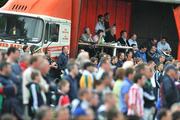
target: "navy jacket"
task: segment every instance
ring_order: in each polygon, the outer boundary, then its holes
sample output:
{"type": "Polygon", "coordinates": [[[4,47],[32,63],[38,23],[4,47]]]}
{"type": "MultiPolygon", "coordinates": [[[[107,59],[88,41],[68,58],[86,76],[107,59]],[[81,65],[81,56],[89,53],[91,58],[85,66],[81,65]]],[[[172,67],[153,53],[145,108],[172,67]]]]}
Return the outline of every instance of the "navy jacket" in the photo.
{"type": "Polygon", "coordinates": [[[66,67],[68,60],[68,55],[66,55],[66,54],[62,52],[59,56],[58,58],[57,65],[58,63],[58,67],[60,70],[64,70],[66,67]]]}
{"type": "Polygon", "coordinates": [[[179,93],[176,86],[175,85],[174,80],[170,78],[167,74],[165,74],[162,79],[161,91],[163,100],[162,101],[163,107],[168,108],[169,108],[175,103],[180,101],[179,93]]]}
{"type": "Polygon", "coordinates": [[[73,79],[71,75],[66,75],[64,78],[64,80],[68,80],[68,81],[70,84],[70,92],[69,90],[68,95],[70,99],[70,101],[71,101],[76,98],[77,98],[78,88],[77,80],[74,78],[73,79]]]}

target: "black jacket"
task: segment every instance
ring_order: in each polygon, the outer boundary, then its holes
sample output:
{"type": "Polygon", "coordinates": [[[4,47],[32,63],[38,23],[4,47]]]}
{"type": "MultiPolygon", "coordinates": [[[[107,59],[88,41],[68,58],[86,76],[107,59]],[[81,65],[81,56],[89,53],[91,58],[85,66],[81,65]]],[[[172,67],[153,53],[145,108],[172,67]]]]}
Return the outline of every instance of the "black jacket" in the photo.
{"type": "Polygon", "coordinates": [[[65,70],[68,60],[68,56],[64,53],[63,52],[59,55],[57,63],[58,64],[58,68],[61,70],[65,70]]]}
{"type": "Polygon", "coordinates": [[[116,42],[116,36],[114,34],[114,36],[109,32],[107,32],[105,38],[105,42],[116,42]]]}
{"type": "Polygon", "coordinates": [[[124,40],[121,36],[118,40],[118,43],[119,41],[121,45],[124,46],[128,45],[127,39],[125,42],[124,40]]]}

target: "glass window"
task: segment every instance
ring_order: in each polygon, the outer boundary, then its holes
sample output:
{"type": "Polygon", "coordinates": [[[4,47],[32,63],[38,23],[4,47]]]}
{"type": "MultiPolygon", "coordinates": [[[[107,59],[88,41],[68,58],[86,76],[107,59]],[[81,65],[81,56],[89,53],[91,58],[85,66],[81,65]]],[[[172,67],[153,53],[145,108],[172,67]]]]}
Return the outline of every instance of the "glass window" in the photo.
{"type": "Polygon", "coordinates": [[[50,24],[50,37],[49,41],[58,42],[59,34],[59,24],[50,24]]]}
{"type": "Polygon", "coordinates": [[[34,18],[25,16],[16,15],[6,14],[1,14],[0,12],[0,38],[4,40],[9,40],[16,41],[21,40],[23,42],[30,42],[35,43],[40,42],[42,36],[43,26],[43,22],[42,20],[38,18],[34,18]]]}

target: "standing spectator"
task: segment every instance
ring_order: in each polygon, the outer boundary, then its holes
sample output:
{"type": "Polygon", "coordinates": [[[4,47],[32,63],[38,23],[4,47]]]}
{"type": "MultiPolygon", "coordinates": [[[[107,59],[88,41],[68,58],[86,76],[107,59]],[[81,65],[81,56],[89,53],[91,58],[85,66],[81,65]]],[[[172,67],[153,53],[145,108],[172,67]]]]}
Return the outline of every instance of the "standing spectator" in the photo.
{"type": "Polygon", "coordinates": [[[163,52],[164,55],[164,53],[167,54],[171,54],[171,48],[169,44],[169,42],[168,44],[165,37],[164,37],[160,40],[162,41],[159,41],[157,45],[157,49],[161,52],[163,52]]]}
{"type": "Polygon", "coordinates": [[[98,43],[104,43],[105,42],[104,37],[104,31],[100,29],[100,30],[97,31],[95,36],[93,36],[93,42],[98,43]]]}
{"type": "Polygon", "coordinates": [[[24,71],[28,68],[30,59],[32,57],[28,54],[23,54],[21,57],[20,61],[19,62],[20,67],[22,71],[24,71]]]}
{"type": "Polygon", "coordinates": [[[147,48],[145,46],[141,45],[139,49],[139,51],[137,51],[135,55],[137,58],[141,58],[143,61],[143,62],[147,63],[147,59],[146,52],[147,48]]]}
{"type": "Polygon", "coordinates": [[[59,55],[57,63],[58,64],[58,68],[63,71],[65,70],[68,60],[68,54],[69,50],[68,52],[68,47],[64,46],[62,48],[62,53],[59,55]]]}
{"type": "Polygon", "coordinates": [[[167,66],[165,69],[165,73],[162,79],[162,84],[160,90],[161,94],[160,92],[161,96],[162,104],[164,108],[170,108],[174,103],[179,102],[180,98],[179,99],[179,94],[174,82],[176,81],[174,81],[177,76],[177,70],[174,65],[170,65],[172,64],[168,65],[167,66]]]}
{"type": "Polygon", "coordinates": [[[121,45],[124,46],[128,46],[127,37],[127,32],[128,31],[125,30],[121,31],[120,36],[120,38],[118,39],[118,43],[119,41],[121,45]]]}
{"type": "Polygon", "coordinates": [[[95,30],[96,34],[99,30],[103,30],[101,31],[105,32],[104,19],[103,15],[98,15],[98,22],[96,23],[95,30]]]}
{"type": "Polygon", "coordinates": [[[71,101],[76,98],[77,98],[78,88],[78,83],[76,79],[76,77],[78,74],[78,67],[76,63],[74,62],[70,63],[67,65],[68,72],[69,72],[66,76],[65,75],[63,79],[68,81],[70,85],[70,89],[68,93],[69,98],[70,96],[70,101],[71,101]]]}
{"type": "Polygon", "coordinates": [[[30,93],[29,104],[29,115],[34,117],[36,112],[39,108],[40,106],[44,105],[46,100],[45,95],[40,86],[41,76],[39,71],[32,71],[31,76],[32,82],[31,82],[27,85],[27,89],[28,88],[30,93]]]}
{"type": "Polygon", "coordinates": [[[69,120],[70,118],[69,110],[67,108],[61,107],[57,112],[57,119],[55,120],[69,120]]]}
{"type": "Polygon", "coordinates": [[[138,48],[138,44],[136,40],[137,38],[137,36],[134,32],[130,37],[130,39],[128,41],[128,45],[131,46],[134,44],[135,47],[138,48]]]}
{"type": "Polygon", "coordinates": [[[93,74],[92,74],[94,70],[94,65],[90,62],[88,62],[84,64],[84,68],[80,81],[79,85],[80,83],[80,88],[82,89],[86,88],[93,89],[94,81],[93,74]]]}
{"type": "Polygon", "coordinates": [[[109,43],[114,42],[116,42],[116,26],[112,26],[108,32],[106,34],[105,38],[105,42],[109,43]]]}
{"type": "Polygon", "coordinates": [[[147,120],[153,120],[153,116],[155,112],[155,100],[154,89],[151,82],[151,79],[153,75],[153,71],[152,68],[148,67],[145,69],[145,75],[147,79],[143,88],[144,94],[143,93],[144,97],[144,119],[147,120]]]}
{"type": "Polygon", "coordinates": [[[134,78],[134,82],[135,82],[133,86],[130,88],[129,92],[128,107],[128,115],[136,115],[142,118],[143,118],[144,114],[144,104],[143,95],[143,91],[142,87],[143,87],[145,83],[145,79],[146,79],[144,75],[137,73],[134,78]]]}
{"type": "Polygon", "coordinates": [[[62,80],[61,82],[60,80],[59,86],[57,100],[58,98],[58,106],[61,107],[69,107],[70,105],[70,100],[68,95],[66,94],[68,93],[70,89],[70,85],[68,81],[66,80],[62,80]]]}
{"type": "Polygon", "coordinates": [[[116,78],[116,82],[114,83],[113,92],[114,96],[115,94],[116,101],[116,105],[119,111],[121,106],[122,106],[120,100],[120,96],[122,85],[124,78],[125,74],[125,70],[122,68],[118,68],[116,71],[116,76],[115,74],[116,78]]]}
{"type": "Polygon", "coordinates": [[[5,62],[1,62],[0,65],[0,83],[2,84],[3,88],[3,103],[1,103],[1,108],[2,106],[3,113],[8,113],[16,115],[17,118],[21,120],[23,119],[23,115],[22,117],[23,112],[19,101],[16,96],[17,94],[17,88],[16,86],[10,78],[11,71],[11,67],[9,63],[5,62]]]}
{"type": "Polygon", "coordinates": [[[109,22],[110,18],[110,14],[109,13],[105,13],[104,16],[104,24],[105,30],[107,33],[110,29],[110,25],[109,22]]]}
{"type": "Polygon", "coordinates": [[[120,102],[121,106],[120,107],[120,111],[125,115],[127,115],[128,109],[128,98],[129,100],[128,94],[130,89],[133,84],[134,73],[134,69],[132,68],[127,68],[125,72],[125,77],[123,82],[122,85],[120,93],[120,102]]]}
{"type": "Polygon", "coordinates": [[[83,42],[92,42],[93,40],[92,39],[92,35],[90,31],[90,28],[89,27],[85,27],[84,29],[84,33],[81,35],[80,40],[83,42]]]}
{"type": "Polygon", "coordinates": [[[50,108],[46,106],[41,106],[43,107],[40,107],[36,114],[36,115],[35,119],[38,120],[52,120],[53,118],[53,113],[51,109],[52,108],[50,108]]]}

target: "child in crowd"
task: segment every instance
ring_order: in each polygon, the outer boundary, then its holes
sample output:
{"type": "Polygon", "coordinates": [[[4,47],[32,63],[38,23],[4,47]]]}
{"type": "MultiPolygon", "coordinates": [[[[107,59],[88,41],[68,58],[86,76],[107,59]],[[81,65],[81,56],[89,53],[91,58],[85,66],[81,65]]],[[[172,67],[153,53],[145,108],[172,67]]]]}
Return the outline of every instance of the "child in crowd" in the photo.
{"type": "Polygon", "coordinates": [[[58,106],[61,107],[69,107],[70,103],[70,100],[68,95],[66,94],[68,93],[70,89],[70,85],[68,81],[66,80],[62,80],[62,82],[61,80],[59,84],[58,95],[58,106]]]}
{"type": "Polygon", "coordinates": [[[29,115],[34,116],[36,112],[39,108],[41,106],[45,104],[46,99],[45,95],[42,91],[39,82],[40,84],[41,78],[41,76],[39,71],[35,71],[35,69],[31,74],[31,79],[34,80],[27,85],[27,86],[29,90],[30,94],[29,103],[29,115]]]}

